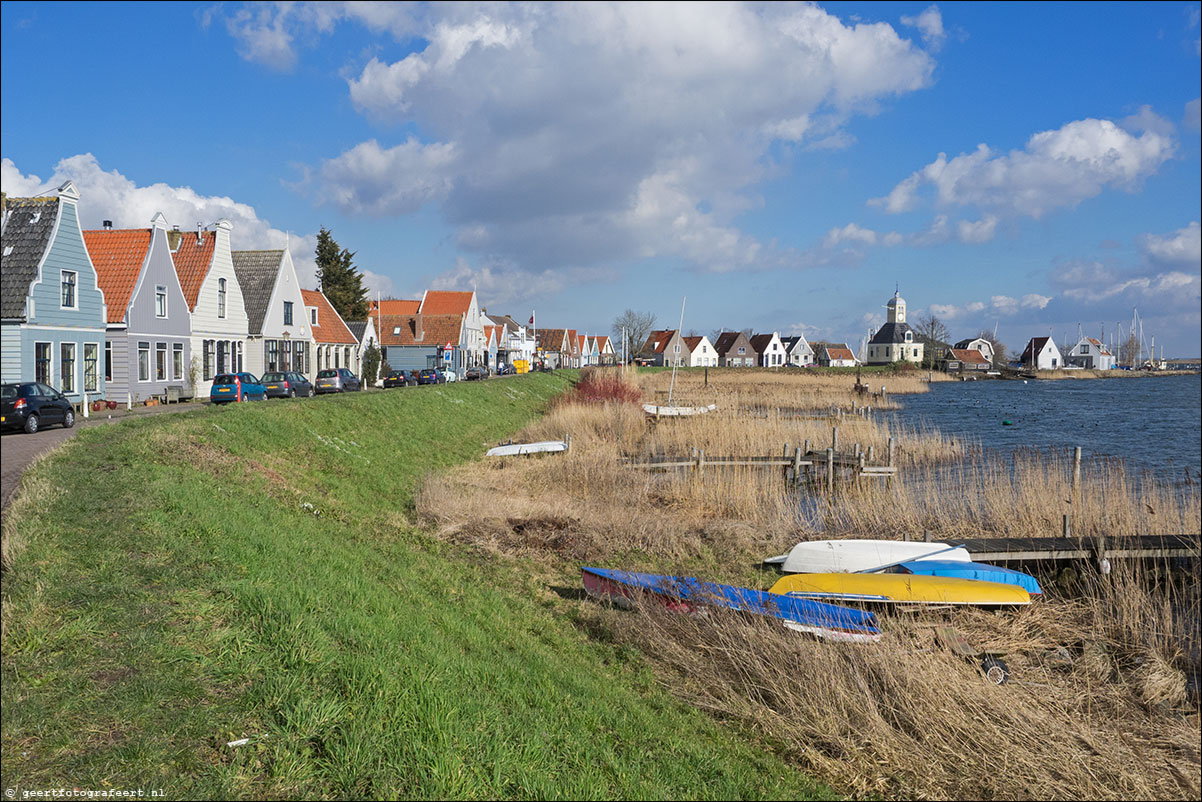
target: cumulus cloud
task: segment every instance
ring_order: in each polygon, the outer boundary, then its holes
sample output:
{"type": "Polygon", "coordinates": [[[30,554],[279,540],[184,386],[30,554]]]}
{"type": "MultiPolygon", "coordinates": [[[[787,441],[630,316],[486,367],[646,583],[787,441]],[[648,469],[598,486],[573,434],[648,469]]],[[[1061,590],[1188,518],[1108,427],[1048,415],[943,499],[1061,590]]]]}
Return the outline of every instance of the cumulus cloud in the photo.
{"type": "Polygon", "coordinates": [[[231,242],[234,249],[272,249],[289,248],[301,282],[305,286],[314,287],[316,234],[299,236],[277,229],[259,217],[254,207],[225,196],[204,196],[189,187],[177,187],[162,183],[139,186],[116,170],[105,171],[93,155],[89,153],[63,158],[55,167],[52,175],[46,181],[33,174],[25,175],[8,157],[0,161],[0,184],[9,196],[27,196],[49,192],[66,181],[73,180],[80,192],[79,213],[81,225],[86,229],[101,227],[104,220],[111,220],[117,228],[147,228],[155,214],[161,211],[170,224],[186,229],[200,223],[207,225],[223,218],[232,222],[231,242]]]}
{"type": "Polygon", "coordinates": [[[978,244],[990,241],[994,236],[998,218],[993,215],[988,215],[976,222],[961,220],[957,224],[959,238],[962,242],[970,244],[978,244]]]}
{"type": "Polygon", "coordinates": [[[459,257],[454,267],[433,277],[428,284],[432,290],[463,290],[470,287],[493,308],[531,299],[537,296],[553,295],[569,287],[588,282],[614,280],[615,275],[611,270],[576,268],[565,270],[526,270],[512,263],[499,260],[490,260],[479,266],[474,266],[465,259],[459,257]]]}
{"type": "MultiPolygon", "coordinates": [[[[377,121],[411,126],[423,136],[397,145],[368,141],[328,160],[315,171],[314,191],[343,210],[390,216],[434,206],[455,229],[460,246],[539,269],[565,265],[595,265],[630,258],[674,258],[713,271],[799,264],[796,254],[782,253],[737,228],[736,216],[762,203],[752,188],[787,167],[788,158],[811,147],[845,147],[851,140],[840,126],[855,113],[875,113],[883,100],[928,86],[934,65],[930,55],[883,22],[849,24],[813,5],[562,4],[434,5],[406,23],[424,45],[396,62],[375,57],[347,81],[354,107],[377,121]],[[769,157],[778,143],[786,146],[785,160],[769,157]]],[[[340,5],[341,19],[358,12],[340,5]]]]}
{"type": "Polygon", "coordinates": [[[944,153],[896,185],[887,196],[869,201],[893,214],[914,210],[922,203],[921,192],[929,186],[934,192],[937,207],[976,207],[997,215],[1039,218],[1053,210],[1073,206],[1110,188],[1133,191],[1173,154],[1176,146],[1169,124],[1146,108],[1123,122],[1141,133],[1137,135],[1110,120],[1088,119],[1070,122],[1058,129],[1036,133],[1028,141],[1024,149],[1002,154],[981,143],[974,152],[949,159],[944,153]]]}
{"type": "Polygon", "coordinates": [[[1162,235],[1147,234],[1139,239],[1139,248],[1146,260],[1155,265],[1191,268],[1196,271],[1202,266],[1202,228],[1197,221],[1192,221],[1189,225],[1170,234],[1162,235]]]}
{"type": "Polygon", "coordinates": [[[1186,129],[1195,133],[1202,131],[1202,98],[1196,98],[1186,104],[1185,111],[1183,118],[1183,124],[1186,129]]]}
{"type": "Polygon", "coordinates": [[[1052,301],[1052,297],[1031,293],[1018,298],[1002,295],[992,296],[988,302],[974,301],[963,304],[931,304],[928,311],[947,322],[986,314],[991,317],[1013,317],[1022,313],[1043,310],[1052,301]]]}
{"type": "Polygon", "coordinates": [[[877,240],[876,232],[861,227],[854,223],[850,223],[842,228],[834,228],[829,231],[824,240],[824,246],[829,247],[834,247],[843,242],[855,242],[873,246],[877,240]]]}
{"type": "Polygon", "coordinates": [[[933,51],[940,49],[946,37],[946,33],[944,29],[940,10],[936,5],[932,5],[916,16],[903,16],[899,19],[905,25],[918,28],[922,35],[924,43],[933,51]]]}

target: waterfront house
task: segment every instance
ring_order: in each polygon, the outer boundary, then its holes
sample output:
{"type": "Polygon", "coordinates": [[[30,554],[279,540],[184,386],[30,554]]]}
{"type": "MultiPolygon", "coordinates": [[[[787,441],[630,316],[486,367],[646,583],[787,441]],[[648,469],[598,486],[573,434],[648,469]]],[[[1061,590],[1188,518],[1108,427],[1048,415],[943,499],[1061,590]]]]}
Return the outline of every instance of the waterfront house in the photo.
{"type": "Polygon", "coordinates": [[[528,366],[532,362],[535,349],[535,340],[527,327],[520,324],[510,316],[500,315],[486,315],[486,319],[496,326],[500,327],[500,334],[497,343],[496,365],[513,365],[516,361],[525,360],[528,366]]]}
{"type": "Polygon", "coordinates": [[[946,348],[941,358],[939,367],[946,372],[959,372],[963,373],[980,372],[988,372],[992,367],[992,363],[982,354],[974,349],[946,348]]]}
{"type": "Polygon", "coordinates": [[[643,356],[652,360],[653,364],[660,366],[686,366],[688,362],[688,355],[687,348],[678,331],[674,330],[658,330],[650,333],[639,352],[643,356]]]}
{"type": "Polygon", "coordinates": [[[359,342],[352,331],[325,296],[319,291],[302,289],[301,293],[314,345],[314,370],[347,368],[358,377],[362,367],[359,342]]]}
{"type": "Polygon", "coordinates": [[[758,363],[758,355],[747,336],[741,332],[728,332],[722,331],[714,344],[714,348],[718,355],[720,365],[732,367],[755,367],[758,363]]]}
{"type": "Polygon", "coordinates": [[[446,369],[461,374],[466,367],[464,363],[471,356],[464,352],[464,319],[462,315],[427,315],[419,313],[412,315],[381,315],[380,341],[384,359],[392,370],[446,369]]]}
{"type": "Polygon", "coordinates": [[[1020,358],[1019,363],[1022,368],[1030,370],[1054,370],[1062,368],[1064,364],[1059,350],[1051,337],[1035,337],[1029,341],[1020,358]]]}
{"type": "Polygon", "coordinates": [[[916,341],[914,332],[906,321],[906,301],[896,292],[887,305],[887,322],[873,335],[868,344],[866,365],[884,365],[900,361],[906,361],[919,364],[923,361],[924,343],[916,341]]]}
{"type": "Polygon", "coordinates": [[[241,286],[248,319],[248,332],[245,362],[241,368],[257,376],[266,372],[295,371],[313,380],[315,376],[312,357],[314,342],[303,295],[289,250],[232,251],[235,272],[241,286]]]}
{"type": "Polygon", "coordinates": [[[597,335],[596,342],[598,358],[598,364],[605,366],[611,366],[617,363],[617,356],[612,342],[610,337],[606,335],[597,335]]]}
{"type": "Polygon", "coordinates": [[[771,334],[754,334],[750,339],[752,346],[757,352],[759,356],[759,366],[764,367],[781,367],[786,363],[787,352],[777,331],[771,334]]]}
{"type": "Polygon", "coordinates": [[[191,317],[191,357],[186,366],[186,373],[197,397],[208,398],[215,374],[239,371],[244,357],[249,326],[240,285],[233,267],[230,239],[232,224],[224,219],[216,222],[211,231],[198,226],[196,231],[181,232],[177,227],[168,233],[173,262],[191,317]]]}
{"type": "Polygon", "coordinates": [[[1064,363],[1072,366],[1096,370],[1109,370],[1115,367],[1116,360],[1107,347],[1099,340],[1089,337],[1083,337],[1064,354],[1064,363]]]}
{"type": "Polygon", "coordinates": [[[718,354],[706,336],[690,336],[682,338],[688,350],[687,367],[703,367],[718,366],[718,354]]]}
{"type": "Polygon", "coordinates": [[[460,370],[483,364],[484,344],[484,317],[480,309],[475,291],[451,291],[427,290],[423,295],[418,311],[423,316],[446,315],[460,315],[463,320],[463,330],[461,338],[455,342],[458,353],[457,362],[460,370]]]}
{"type": "Polygon", "coordinates": [[[536,342],[536,358],[549,368],[569,368],[572,348],[569,343],[569,330],[550,328],[548,329],[538,329],[535,334],[536,342]]]}
{"type": "MultiPolygon", "coordinates": [[[[380,344],[374,320],[370,317],[363,321],[346,321],[346,325],[354,336],[358,345],[358,357],[360,365],[364,364],[367,350],[374,345],[379,350],[380,344]]],[[[376,377],[366,377],[366,381],[375,381],[376,377]]]]}
{"type": "Polygon", "coordinates": [[[814,344],[817,364],[824,367],[855,367],[859,362],[851,348],[845,343],[828,343],[823,342],[814,344]]]}
{"type": "Polygon", "coordinates": [[[96,272],[85,245],[77,214],[79,192],[70,180],[59,187],[54,196],[30,198],[4,198],[1,224],[3,255],[0,265],[0,371],[3,383],[39,382],[56,388],[73,401],[82,401],[84,395],[103,398],[107,389],[102,361],[106,339],[106,303],[96,272]]]}
{"type": "Polygon", "coordinates": [[[815,353],[813,348],[802,334],[798,336],[782,337],[781,340],[786,352],[786,365],[798,367],[807,367],[815,364],[815,353]]]}
{"type": "Polygon", "coordinates": [[[995,355],[993,345],[991,341],[982,337],[978,337],[971,339],[966,339],[956,342],[953,347],[956,349],[971,350],[976,350],[988,360],[992,363],[995,355]]]}
{"type": "Polygon", "coordinates": [[[185,397],[192,394],[188,374],[191,358],[192,325],[190,311],[174,266],[168,235],[168,224],[162,213],[156,213],[148,229],[113,229],[107,220],[103,229],[84,231],[84,240],[106,301],[107,319],[105,349],[106,393],[110,400],[145,401],[152,398],[165,399],[171,391],[185,397]]]}

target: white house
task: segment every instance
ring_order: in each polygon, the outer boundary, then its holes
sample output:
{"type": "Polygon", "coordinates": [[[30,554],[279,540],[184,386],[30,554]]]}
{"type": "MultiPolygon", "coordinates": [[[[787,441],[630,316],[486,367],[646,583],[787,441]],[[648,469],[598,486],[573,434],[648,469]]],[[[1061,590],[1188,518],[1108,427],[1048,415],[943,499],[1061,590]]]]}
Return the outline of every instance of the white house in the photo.
{"type": "Polygon", "coordinates": [[[1088,369],[1101,370],[1109,370],[1115,367],[1116,360],[1105,345],[1096,338],[1084,337],[1063,356],[1065,364],[1088,369]]]}
{"type": "Polygon", "coordinates": [[[781,367],[786,363],[787,353],[778,332],[774,332],[770,334],[757,334],[751,337],[751,344],[759,355],[759,366],[764,367],[781,367]]]}
{"type": "Polygon", "coordinates": [[[683,339],[689,353],[686,364],[690,367],[709,367],[718,365],[718,354],[706,336],[687,336],[683,339]]]}
{"type": "Polygon", "coordinates": [[[887,305],[887,320],[868,343],[866,365],[884,365],[901,361],[908,361],[916,364],[923,362],[924,344],[915,340],[914,333],[906,321],[906,301],[896,292],[887,305]]]}
{"type": "Polygon", "coordinates": [[[786,364],[797,367],[806,367],[816,364],[815,351],[803,335],[780,338],[786,351],[786,364]]]}
{"type": "Polygon", "coordinates": [[[1051,337],[1035,337],[1030,340],[1023,352],[1019,361],[1022,368],[1042,370],[1054,370],[1062,368],[1064,363],[1061,354],[1051,337]]]}
{"type": "Polygon", "coordinates": [[[988,360],[992,363],[994,360],[995,354],[992,342],[982,337],[978,337],[974,339],[964,339],[954,344],[954,349],[967,350],[973,350],[977,351],[988,360]]]}
{"type": "Polygon", "coordinates": [[[417,312],[423,315],[461,315],[463,319],[463,341],[460,345],[461,353],[458,365],[459,370],[483,364],[485,348],[484,327],[487,321],[480,309],[475,291],[452,291],[426,290],[423,295],[417,312]]]}
{"type": "Polygon", "coordinates": [[[312,380],[315,376],[313,356],[314,340],[305,303],[289,250],[235,251],[231,254],[236,275],[241,286],[249,325],[244,369],[258,377],[264,372],[295,371],[303,374],[312,380]]]}
{"type": "Polygon", "coordinates": [[[845,343],[832,344],[824,343],[816,343],[815,348],[817,355],[817,363],[822,366],[829,367],[855,367],[859,362],[850,347],[845,343]]]}
{"type": "Polygon", "coordinates": [[[215,374],[239,371],[244,358],[249,326],[241,288],[233,264],[230,245],[231,222],[223,219],[216,222],[211,230],[199,227],[195,232],[174,230],[168,233],[174,264],[186,302],[191,312],[191,356],[189,373],[195,377],[196,396],[208,398],[215,374]]]}

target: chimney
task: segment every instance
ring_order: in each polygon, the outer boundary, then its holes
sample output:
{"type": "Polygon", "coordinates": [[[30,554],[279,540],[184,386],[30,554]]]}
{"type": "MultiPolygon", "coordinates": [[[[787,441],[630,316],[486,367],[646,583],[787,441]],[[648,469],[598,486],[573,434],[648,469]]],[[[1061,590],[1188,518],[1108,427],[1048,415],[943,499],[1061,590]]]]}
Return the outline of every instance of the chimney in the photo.
{"type": "Polygon", "coordinates": [[[203,235],[204,228],[202,223],[198,221],[197,224],[197,244],[202,246],[203,242],[203,235]]]}
{"type": "Polygon", "coordinates": [[[414,323],[415,331],[415,342],[422,342],[424,338],[424,334],[422,320],[422,315],[420,312],[415,315],[414,323]]]}
{"type": "Polygon", "coordinates": [[[105,230],[112,230],[113,224],[111,220],[104,220],[102,224],[105,230]]]}

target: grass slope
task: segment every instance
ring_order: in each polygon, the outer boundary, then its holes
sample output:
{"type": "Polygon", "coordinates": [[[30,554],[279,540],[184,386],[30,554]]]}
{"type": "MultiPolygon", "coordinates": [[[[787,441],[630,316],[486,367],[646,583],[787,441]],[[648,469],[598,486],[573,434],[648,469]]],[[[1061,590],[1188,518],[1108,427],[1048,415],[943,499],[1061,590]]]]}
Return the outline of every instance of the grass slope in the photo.
{"type": "Polygon", "coordinates": [[[483,446],[533,420],[569,378],[560,373],[492,382],[207,410],[85,430],[32,472],[6,517],[5,530],[20,543],[14,565],[3,581],[2,783],[7,788],[162,788],[168,798],[350,797],[489,798],[800,798],[827,793],[790,768],[660,690],[634,651],[592,639],[553,611],[545,592],[513,567],[454,553],[408,523],[414,489],[427,472],[479,456],[483,446]],[[232,749],[225,742],[246,737],[252,742],[232,749]]]}

